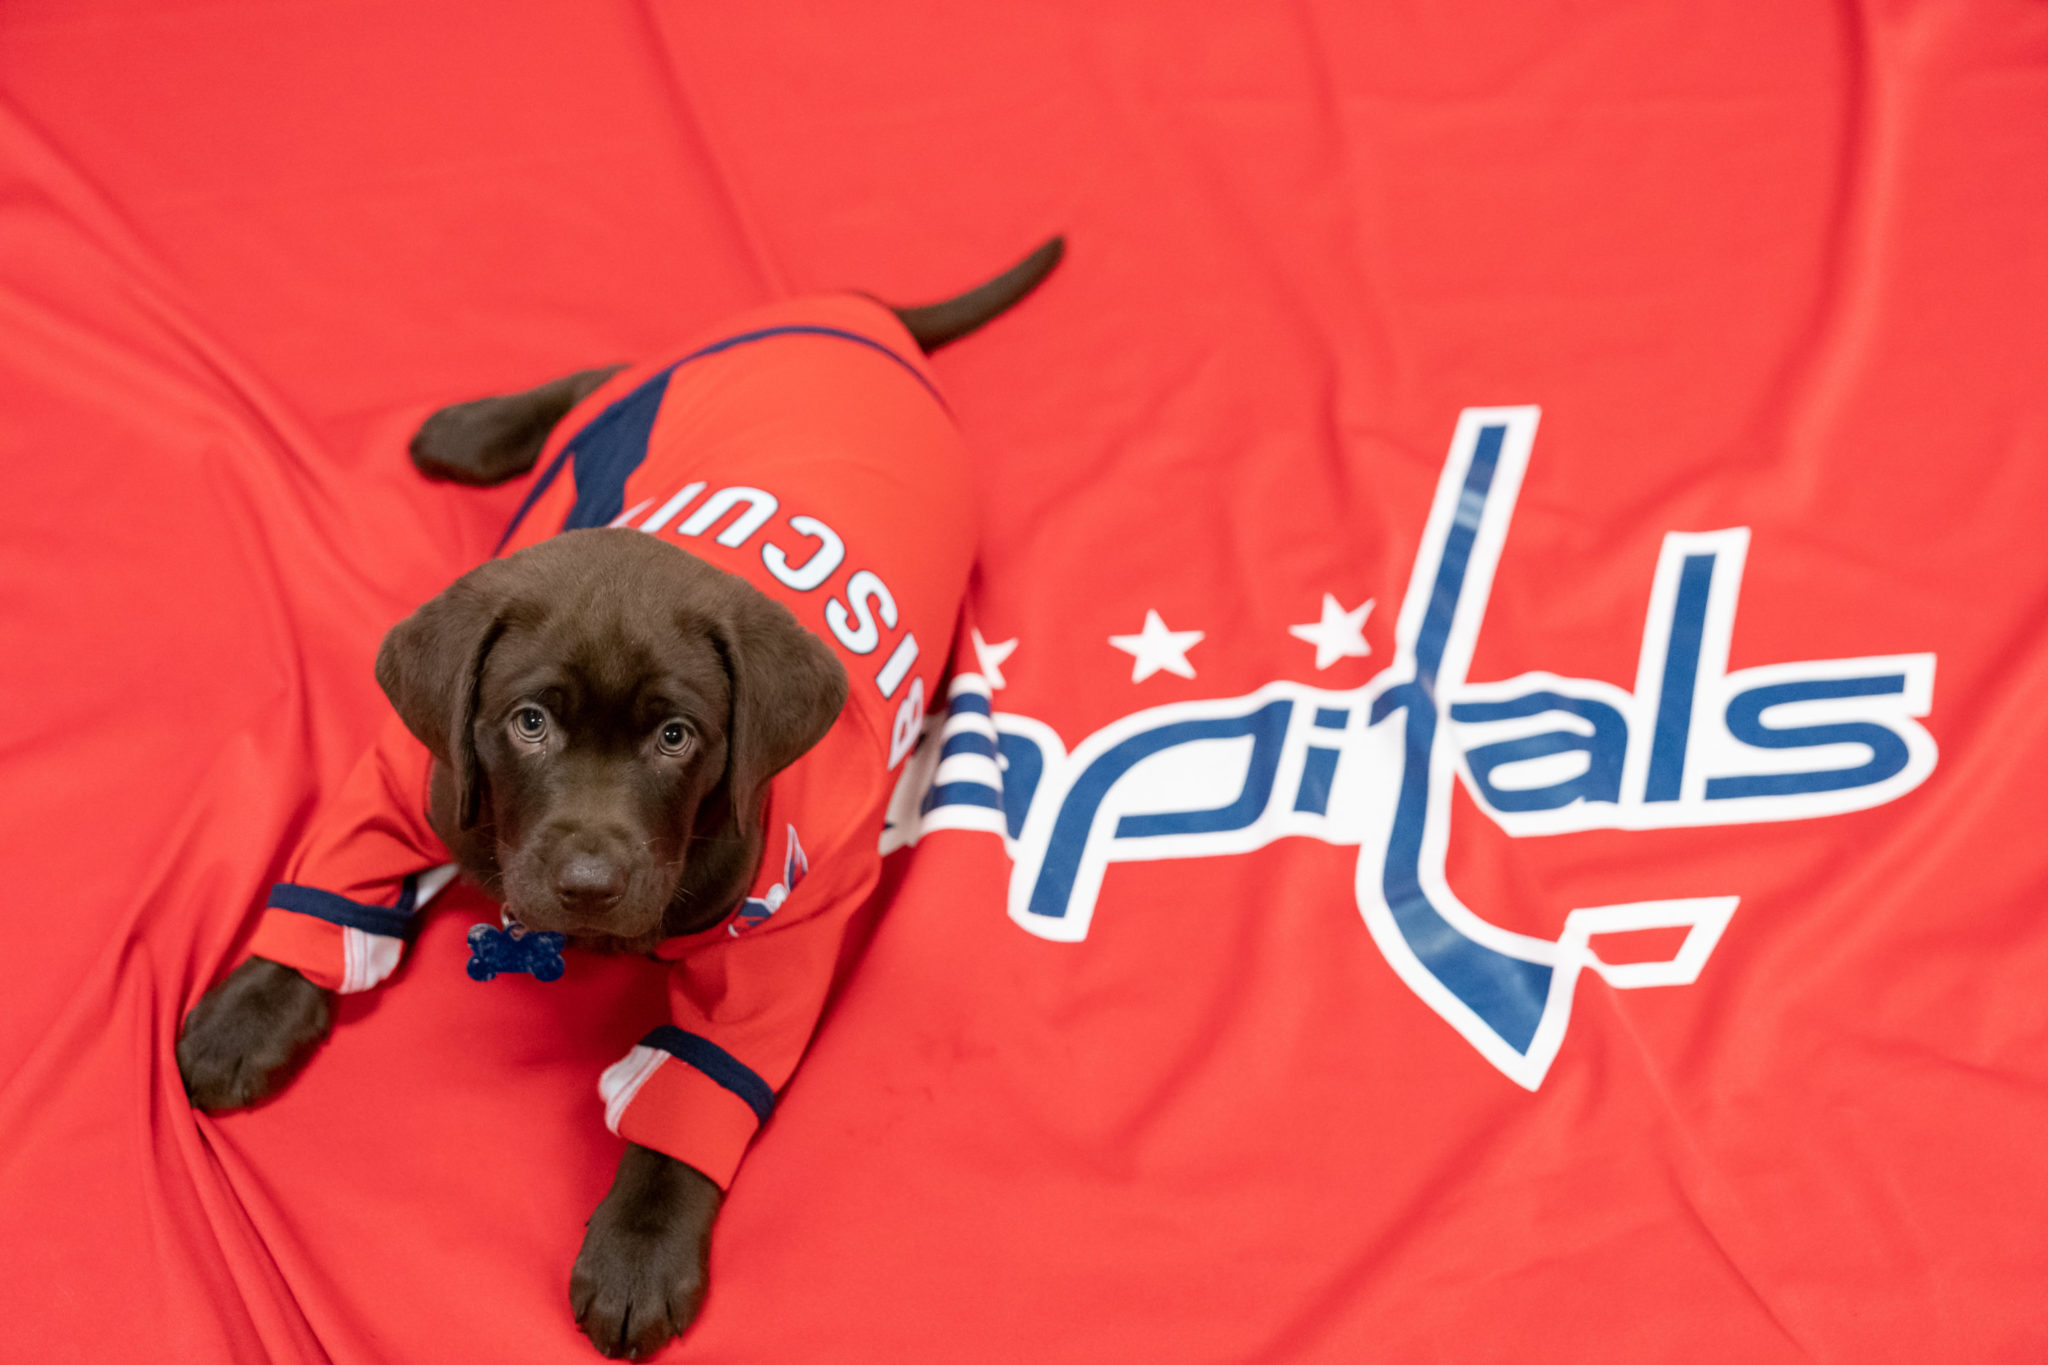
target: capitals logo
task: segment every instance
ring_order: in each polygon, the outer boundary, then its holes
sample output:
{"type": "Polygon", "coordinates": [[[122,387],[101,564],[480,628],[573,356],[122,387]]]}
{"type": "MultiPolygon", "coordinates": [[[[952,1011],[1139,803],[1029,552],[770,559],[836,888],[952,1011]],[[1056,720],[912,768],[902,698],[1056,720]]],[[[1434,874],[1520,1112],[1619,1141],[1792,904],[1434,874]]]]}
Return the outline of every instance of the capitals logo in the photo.
{"type": "Polygon", "coordinates": [[[1810,819],[1881,805],[1918,786],[1938,762],[1935,742],[1918,720],[1931,709],[1935,656],[1923,653],[1726,668],[1749,538],[1747,527],[1665,535],[1632,689],[1541,672],[1479,685],[1465,680],[1536,433],[1536,407],[1468,409],[1460,417],[1398,617],[1395,659],[1362,688],[1341,692],[1276,681],[1246,696],[1168,704],[1122,717],[1067,750],[1048,724],[995,710],[986,678],[962,672],[894,791],[883,851],[944,828],[1000,834],[1012,858],[1008,916],[1027,933],[1067,943],[1086,939],[1105,869],[1112,862],[1234,855],[1291,835],[1359,848],[1354,898],[1367,930],[1404,982],[1501,1072],[1532,1091],[1540,1085],[1565,1036],[1577,976],[1589,969],[1618,989],[1693,983],[1737,910],[1739,887],[1724,895],[1571,908],[1555,941],[1505,930],[1451,892],[1444,873],[1454,781],[1510,836],[1810,819]],[[1608,964],[1593,949],[1596,936],[1657,928],[1686,931],[1668,960],[1608,964]]]}

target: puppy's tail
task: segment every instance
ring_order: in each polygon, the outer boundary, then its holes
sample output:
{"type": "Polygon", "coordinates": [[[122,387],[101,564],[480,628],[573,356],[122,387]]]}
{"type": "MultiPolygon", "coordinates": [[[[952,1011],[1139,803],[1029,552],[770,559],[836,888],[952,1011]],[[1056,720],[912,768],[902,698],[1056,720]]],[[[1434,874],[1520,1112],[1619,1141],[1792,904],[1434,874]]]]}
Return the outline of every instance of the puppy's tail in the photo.
{"type": "Polygon", "coordinates": [[[1056,267],[1064,253],[1064,238],[1056,235],[1008,270],[981,285],[949,299],[924,306],[892,309],[923,351],[928,354],[976,330],[1022,300],[1056,267]]]}

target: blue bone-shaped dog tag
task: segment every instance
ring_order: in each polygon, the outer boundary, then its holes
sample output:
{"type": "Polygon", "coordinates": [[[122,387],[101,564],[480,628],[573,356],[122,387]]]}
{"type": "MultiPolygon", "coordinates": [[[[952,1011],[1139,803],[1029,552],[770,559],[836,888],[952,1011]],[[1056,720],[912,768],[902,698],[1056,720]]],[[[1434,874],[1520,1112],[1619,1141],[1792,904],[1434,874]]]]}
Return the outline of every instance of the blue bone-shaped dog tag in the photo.
{"type": "Polygon", "coordinates": [[[560,953],[566,941],[563,934],[549,931],[529,931],[516,924],[501,929],[486,923],[478,923],[470,929],[466,939],[473,953],[465,969],[473,980],[486,983],[501,973],[530,973],[537,981],[550,982],[562,977],[567,967],[560,953]]]}

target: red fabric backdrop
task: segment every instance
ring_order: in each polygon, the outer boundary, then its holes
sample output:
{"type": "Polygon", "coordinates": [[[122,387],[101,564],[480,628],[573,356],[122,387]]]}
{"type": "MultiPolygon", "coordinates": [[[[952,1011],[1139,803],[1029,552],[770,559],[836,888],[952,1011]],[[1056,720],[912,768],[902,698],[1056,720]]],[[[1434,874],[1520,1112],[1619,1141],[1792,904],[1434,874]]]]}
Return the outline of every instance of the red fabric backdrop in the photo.
{"type": "Polygon", "coordinates": [[[582,960],[559,986],[466,980],[461,935],[482,904],[443,906],[392,988],[345,1006],[335,1038],[281,1101],[216,1121],[188,1110],[170,1056],[178,1020],[227,960],[297,831],[382,715],[368,665],[383,628],[488,551],[520,491],[462,492],[414,478],[402,441],[434,406],[643,353],[759,299],[841,285],[915,302],[973,282],[1055,229],[1072,255],[1027,307],[936,362],[980,463],[983,550],[974,607],[989,640],[1018,640],[996,708],[1045,721],[1068,746],[1143,707],[1243,695],[1273,680],[1359,688],[1396,655],[1396,614],[1459,411],[1540,403],[1544,418],[1470,677],[1544,671],[1629,685],[1662,536],[1746,525],[1753,533],[1729,666],[1932,652],[1934,772],[1899,800],[1827,819],[1510,839],[1459,793],[1448,876],[1501,924],[1554,939],[1565,907],[1729,893],[1742,905],[1696,985],[1620,992],[1587,974],[1558,1060],[1536,1091],[1514,1085],[1403,984],[1358,918],[1352,848],[1296,837],[1241,854],[1111,866],[1085,942],[1045,942],[1004,915],[1008,859],[992,834],[939,831],[891,861],[895,903],[732,1194],[701,1325],[666,1358],[697,1361],[2030,1361],[2048,1358],[2048,916],[2037,765],[2048,760],[2048,384],[2048,11],[2034,3],[915,6],[10,0],[0,25],[0,698],[8,872],[0,1030],[0,1353],[17,1360],[586,1360],[565,1306],[566,1270],[619,1147],[602,1129],[593,1078],[660,1014],[659,972],[582,960]],[[1322,669],[1298,637],[1323,595],[1375,603],[1361,656],[1322,669]],[[1134,681],[1125,636],[1151,611],[1204,637],[1175,673],[1134,681]]]}

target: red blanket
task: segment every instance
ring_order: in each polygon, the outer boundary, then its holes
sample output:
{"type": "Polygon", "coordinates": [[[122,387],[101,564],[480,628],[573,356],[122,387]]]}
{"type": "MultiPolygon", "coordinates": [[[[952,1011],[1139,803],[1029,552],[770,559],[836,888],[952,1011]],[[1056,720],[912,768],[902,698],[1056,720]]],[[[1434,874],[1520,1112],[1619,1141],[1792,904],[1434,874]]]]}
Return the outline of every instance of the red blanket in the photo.
{"type": "Polygon", "coordinates": [[[215,1121],[191,1113],[170,1056],[179,1019],[235,952],[310,813],[375,731],[385,707],[368,668],[382,630],[490,550],[523,492],[427,485],[405,463],[405,436],[436,405],[645,355],[754,302],[843,285],[914,303],[974,282],[1056,229],[1071,256],[1035,299],[934,362],[981,472],[975,650],[900,794],[875,936],[732,1188],[703,1320],[665,1359],[713,1361],[2031,1361],[2047,1356],[2048,919],[2035,764],[2048,762],[2045,412],[2048,18],[2033,4],[1394,7],[485,5],[13,0],[0,18],[0,590],[8,965],[0,998],[0,1340],[9,1359],[585,1361],[565,1304],[568,1266],[618,1153],[590,1079],[664,1014],[658,967],[575,955],[564,981],[468,980],[464,931],[492,908],[453,890],[388,989],[345,1004],[334,1038],[277,1102],[215,1121]]]}

